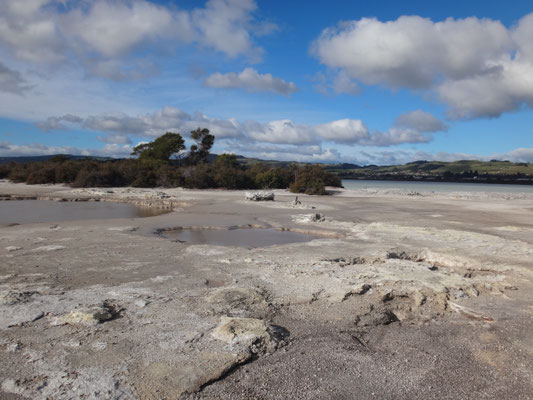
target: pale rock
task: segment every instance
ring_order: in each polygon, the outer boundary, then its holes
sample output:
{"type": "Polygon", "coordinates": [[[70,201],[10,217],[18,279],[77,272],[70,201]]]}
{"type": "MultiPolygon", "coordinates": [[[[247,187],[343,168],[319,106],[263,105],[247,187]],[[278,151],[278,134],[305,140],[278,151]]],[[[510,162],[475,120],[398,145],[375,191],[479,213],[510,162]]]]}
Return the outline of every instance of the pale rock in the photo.
{"type": "Polygon", "coordinates": [[[246,192],[245,195],[245,200],[254,201],[274,201],[274,192],[266,191],[258,191],[254,192],[246,192]]]}
{"type": "Polygon", "coordinates": [[[270,326],[260,319],[250,318],[228,317],[225,316],[221,318],[219,325],[212,331],[212,337],[218,340],[235,346],[244,345],[251,353],[260,354],[271,353],[277,349],[280,345],[285,344],[285,340],[288,336],[288,331],[280,327],[270,326]]]}
{"type": "Polygon", "coordinates": [[[7,246],[5,249],[10,252],[15,251],[21,250],[24,248],[17,246],[7,246]]]}
{"type": "Polygon", "coordinates": [[[62,325],[66,324],[73,325],[93,326],[106,321],[111,320],[114,316],[114,312],[111,307],[104,305],[98,305],[96,306],[74,310],[67,314],[56,318],[53,320],[52,325],[62,325]]]}

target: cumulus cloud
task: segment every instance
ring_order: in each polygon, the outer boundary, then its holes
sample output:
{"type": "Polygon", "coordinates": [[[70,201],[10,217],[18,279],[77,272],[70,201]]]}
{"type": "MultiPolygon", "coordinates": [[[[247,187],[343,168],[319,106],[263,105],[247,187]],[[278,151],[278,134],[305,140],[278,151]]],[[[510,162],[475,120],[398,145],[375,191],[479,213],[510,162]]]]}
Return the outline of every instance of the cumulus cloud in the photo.
{"type": "Polygon", "coordinates": [[[516,110],[524,105],[533,107],[533,46],[531,42],[533,31],[533,13],[523,17],[513,28],[506,28],[500,21],[476,18],[456,19],[451,18],[438,22],[416,16],[402,16],[396,20],[383,22],[373,18],[365,18],[355,21],[343,22],[336,27],[325,29],[312,46],[312,51],[323,64],[346,73],[350,77],[366,84],[381,85],[394,89],[399,88],[419,89],[433,91],[440,100],[448,105],[450,118],[496,117],[505,112],[516,110]]]}
{"type": "Polygon", "coordinates": [[[22,76],[20,72],[12,70],[0,62],[0,91],[12,93],[17,94],[22,94],[30,90],[31,90],[32,86],[27,84],[26,80],[22,76]]]}
{"type": "Polygon", "coordinates": [[[270,74],[259,74],[254,68],[246,68],[239,73],[230,72],[225,74],[217,73],[211,75],[204,80],[204,85],[212,88],[231,89],[244,89],[250,92],[258,92],[262,91],[267,92],[271,92],[284,95],[290,95],[298,90],[294,83],[286,81],[280,78],[274,77],[270,74]]]}
{"type": "MultiPolygon", "coordinates": [[[[97,0],[89,2],[66,2],[62,0],[3,0],[0,4],[0,43],[18,59],[42,65],[54,65],[66,61],[79,63],[90,74],[117,80],[134,79],[153,73],[154,69],[146,60],[139,60],[133,55],[134,51],[142,47],[151,51],[154,45],[158,47],[193,43],[216,50],[230,57],[245,55],[257,60],[263,51],[255,43],[251,32],[264,24],[254,19],[255,0],[208,0],[204,7],[191,10],[182,10],[145,0],[97,0]]],[[[274,31],[274,26],[270,22],[263,32],[274,31]]]]}

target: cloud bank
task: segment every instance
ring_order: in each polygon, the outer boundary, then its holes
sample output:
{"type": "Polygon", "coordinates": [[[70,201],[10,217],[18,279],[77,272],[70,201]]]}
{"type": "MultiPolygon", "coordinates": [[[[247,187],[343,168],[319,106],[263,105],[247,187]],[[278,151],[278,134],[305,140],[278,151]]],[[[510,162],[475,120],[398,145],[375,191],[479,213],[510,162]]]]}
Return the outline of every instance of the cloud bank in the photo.
{"type": "Polygon", "coordinates": [[[265,123],[254,121],[240,122],[234,118],[226,119],[213,118],[201,113],[190,114],[173,107],[165,107],[158,111],[139,116],[131,116],[123,113],[95,115],[83,118],[75,115],[53,116],[35,124],[41,129],[48,132],[55,130],[74,129],[82,129],[106,133],[98,139],[107,143],[124,144],[131,143],[130,136],[155,138],[168,131],[176,131],[185,135],[198,127],[208,128],[220,140],[237,138],[241,141],[248,143],[256,142],[283,145],[308,145],[326,142],[349,145],[376,146],[388,146],[407,143],[424,143],[432,140],[431,133],[445,129],[445,125],[432,115],[420,110],[400,116],[395,125],[386,132],[371,132],[360,119],[343,119],[315,125],[297,124],[290,120],[276,120],[265,123]]]}

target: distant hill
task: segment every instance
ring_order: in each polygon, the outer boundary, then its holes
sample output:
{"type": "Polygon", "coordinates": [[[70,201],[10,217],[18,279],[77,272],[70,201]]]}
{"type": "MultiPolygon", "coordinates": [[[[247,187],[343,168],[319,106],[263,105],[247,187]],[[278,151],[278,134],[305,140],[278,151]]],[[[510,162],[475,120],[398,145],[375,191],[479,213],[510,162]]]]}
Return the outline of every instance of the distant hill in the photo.
{"type": "Polygon", "coordinates": [[[417,161],[401,165],[378,166],[374,165],[364,166],[357,166],[353,168],[347,168],[337,165],[330,165],[326,167],[329,171],[337,173],[342,179],[367,179],[400,180],[448,181],[457,182],[480,182],[503,183],[516,183],[533,184],[533,163],[515,163],[508,161],[493,160],[489,161],[469,160],[451,162],[431,161],[417,161]]]}
{"type": "Polygon", "coordinates": [[[63,156],[67,158],[75,160],[82,159],[90,159],[102,161],[114,159],[109,157],[84,156],[77,155],[63,154],[51,154],[53,155],[33,156],[29,156],[7,157],[0,157],[0,164],[8,164],[12,162],[19,163],[24,163],[46,161],[57,156],[63,156]]]}

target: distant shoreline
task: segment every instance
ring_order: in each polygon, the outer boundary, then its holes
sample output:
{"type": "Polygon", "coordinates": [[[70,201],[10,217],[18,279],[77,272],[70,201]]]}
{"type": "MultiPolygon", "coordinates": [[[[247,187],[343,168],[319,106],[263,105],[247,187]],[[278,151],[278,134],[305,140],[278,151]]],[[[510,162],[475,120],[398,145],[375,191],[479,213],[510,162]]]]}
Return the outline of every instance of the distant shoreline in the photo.
{"type": "Polygon", "coordinates": [[[405,182],[417,182],[440,183],[461,183],[484,184],[495,184],[516,185],[529,186],[533,185],[533,178],[526,180],[521,179],[519,180],[499,179],[495,178],[486,179],[482,178],[474,179],[442,179],[434,177],[408,177],[404,176],[396,178],[388,176],[386,177],[364,177],[360,178],[352,177],[345,177],[340,174],[338,175],[342,180],[361,181],[381,181],[398,182],[396,181],[405,182]]]}

